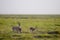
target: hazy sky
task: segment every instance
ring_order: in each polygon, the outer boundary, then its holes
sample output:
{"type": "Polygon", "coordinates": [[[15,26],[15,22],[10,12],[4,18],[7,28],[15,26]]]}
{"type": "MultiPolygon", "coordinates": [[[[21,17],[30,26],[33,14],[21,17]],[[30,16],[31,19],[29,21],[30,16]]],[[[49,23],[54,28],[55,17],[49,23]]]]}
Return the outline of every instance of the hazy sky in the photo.
{"type": "Polygon", "coordinates": [[[49,14],[47,13],[54,14],[59,14],[60,12],[60,0],[0,0],[0,14],[11,14],[9,13],[13,14],[17,14],[15,13],[20,14],[18,13],[23,14],[29,14],[27,13],[32,14],[33,12],[33,14],[37,13],[35,14],[40,14],[38,13],[43,14],[49,14]]]}

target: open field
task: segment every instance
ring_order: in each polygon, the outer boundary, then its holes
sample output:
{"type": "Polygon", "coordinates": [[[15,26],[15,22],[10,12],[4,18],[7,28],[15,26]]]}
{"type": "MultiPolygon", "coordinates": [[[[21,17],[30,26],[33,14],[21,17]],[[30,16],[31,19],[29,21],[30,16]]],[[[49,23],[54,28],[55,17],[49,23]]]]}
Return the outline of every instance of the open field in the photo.
{"type": "Polygon", "coordinates": [[[58,31],[60,33],[60,15],[28,15],[30,16],[26,15],[8,15],[10,16],[6,15],[0,15],[0,40],[60,40],[60,34],[48,34],[47,32],[52,31],[58,31]],[[20,33],[13,32],[12,29],[13,26],[17,26],[18,25],[17,21],[18,22],[22,25],[20,25],[22,30],[22,32],[20,33]],[[29,28],[31,27],[31,26],[35,28],[36,26],[36,30],[32,33],[29,28]],[[38,36],[40,37],[35,37],[38,36]]]}

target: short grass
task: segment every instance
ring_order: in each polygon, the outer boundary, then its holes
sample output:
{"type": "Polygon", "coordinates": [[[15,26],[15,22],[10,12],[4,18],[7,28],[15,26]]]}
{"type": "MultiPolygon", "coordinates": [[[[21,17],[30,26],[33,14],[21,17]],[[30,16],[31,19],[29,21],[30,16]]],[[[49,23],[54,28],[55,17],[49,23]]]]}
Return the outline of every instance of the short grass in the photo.
{"type": "MultiPolygon", "coordinates": [[[[11,16],[6,17],[6,16],[2,16],[2,17],[0,17],[0,40],[59,40],[60,38],[55,38],[55,37],[52,38],[34,38],[34,36],[41,35],[41,36],[54,36],[54,35],[50,35],[46,33],[46,34],[40,34],[39,31],[48,32],[48,31],[55,31],[55,30],[60,32],[60,26],[56,26],[55,24],[57,24],[60,25],[60,16],[56,17],[55,16],[49,17],[48,15],[47,17],[43,16],[42,17],[39,16],[39,17],[36,17],[36,18],[32,18],[32,16],[28,16],[28,18],[24,18],[24,17],[22,18],[15,16],[13,18],[11,16]],[[14,33],[14,32],[12,32],[12,27],[18,25],[17,22],[20,22],[21,24],[22,31],[23,33],[14,33]],[[37,27],[37,30],[34,33],[31,33],[29,29],[32,26],[32,27],[37,27]],[[28,32],[28,33],[24,33],[24,32],[28,32]],[[39,17],[41,17],[39,18],[39,17]]],[[[59,35],[58,36],[59,36],[59,35]]]]}

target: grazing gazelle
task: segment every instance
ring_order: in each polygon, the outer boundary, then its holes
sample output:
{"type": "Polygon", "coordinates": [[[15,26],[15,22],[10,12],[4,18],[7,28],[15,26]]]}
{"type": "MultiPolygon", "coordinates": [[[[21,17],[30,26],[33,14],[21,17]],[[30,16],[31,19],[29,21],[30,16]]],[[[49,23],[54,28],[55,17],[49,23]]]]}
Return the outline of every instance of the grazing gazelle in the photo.
{"type": "Polygon", "coordinates": [[[21,30],[20,23],[18,23],[18,26],[13,26],[12,28],[13,32],[21,33],[21,30]]]}
{"type": "Polygon", "coordinates": [[[33,33],[36,29],[36,27],[34,28],[35,27],[30,27],[30,31],[33,33]]]}

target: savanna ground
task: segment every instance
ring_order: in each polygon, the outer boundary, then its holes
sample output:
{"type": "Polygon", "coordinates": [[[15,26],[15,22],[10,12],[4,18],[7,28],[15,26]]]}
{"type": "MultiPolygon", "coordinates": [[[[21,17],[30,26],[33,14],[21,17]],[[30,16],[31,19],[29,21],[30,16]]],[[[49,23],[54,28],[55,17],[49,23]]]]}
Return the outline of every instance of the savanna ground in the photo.
{"type": "Polygon", "coordinates": [[[60,16],[58,15],[28,15],[30,16],[26,15],[0,15],[0,40],[60,40],[60,34],[57,34],[58,37],[54,37],[54,34],[50,34],[46,33],[44,34],[39,32],[43,32],[54,31],[59,31],[60,33],[60,26],[55,26],[58,25],[60,25],[60,16]],[[21,23],[22,33],[16,33],[12,31],[12,27],[17,25],[17,22],[20,22],[21,23]],[[31,33],[29,28],[32,26],[34,27],[38,27],[35,29],[38,29],[33,32],[35,33],[31,33]],[[33,36],[37,36],[38,35],[42,36],[42,38],[36,38],[33,36]],[[43,36],[50,36],[52,38],[46,38],[43,36]],[[55,24],[56,24],[57,25],[55,25],[55,24]]]}

